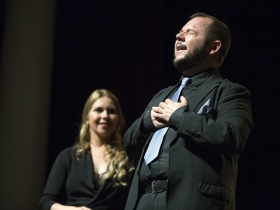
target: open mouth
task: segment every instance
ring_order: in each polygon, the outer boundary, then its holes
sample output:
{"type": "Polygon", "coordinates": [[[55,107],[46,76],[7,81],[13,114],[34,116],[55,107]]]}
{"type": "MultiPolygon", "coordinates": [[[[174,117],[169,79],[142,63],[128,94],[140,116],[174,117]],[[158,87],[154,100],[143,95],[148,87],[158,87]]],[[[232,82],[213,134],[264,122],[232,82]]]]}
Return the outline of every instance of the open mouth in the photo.
{"type": "Polygon", "coordinates": [[[184,50],[188,49],[187,48],[185,45],[179,42],[178,43],[176,46],[177,51],[184,50]]]}

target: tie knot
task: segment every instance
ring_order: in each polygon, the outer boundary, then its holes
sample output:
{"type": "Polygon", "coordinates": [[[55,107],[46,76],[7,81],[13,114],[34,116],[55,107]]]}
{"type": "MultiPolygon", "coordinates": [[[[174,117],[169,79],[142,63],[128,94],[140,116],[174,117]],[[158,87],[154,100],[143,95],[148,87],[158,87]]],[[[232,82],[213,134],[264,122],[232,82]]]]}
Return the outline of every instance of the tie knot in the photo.
{"type": "Polygon", "coordinates": [[[190,78],[185,77],[185,79],[184,77],[181,83],[181,86],[186,86],[186,85],[190,78]]]}

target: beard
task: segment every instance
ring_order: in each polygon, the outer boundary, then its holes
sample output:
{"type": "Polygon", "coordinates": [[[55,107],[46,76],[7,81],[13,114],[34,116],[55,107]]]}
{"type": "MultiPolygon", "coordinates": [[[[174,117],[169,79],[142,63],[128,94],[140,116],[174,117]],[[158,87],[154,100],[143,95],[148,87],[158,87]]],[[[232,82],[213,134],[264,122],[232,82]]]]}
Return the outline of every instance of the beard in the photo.
{"type": "Polygon", "coordinates": [[[204,61],[206,56],[207,51],[206,44],[203,44],[203,45],[194,49],[193,52],[191,52],[187,54],[182,58],[176,61],[174,57],[173,64],[177,69],[180,72],[190,69],[196,66],[200,63],[204,61]]]}

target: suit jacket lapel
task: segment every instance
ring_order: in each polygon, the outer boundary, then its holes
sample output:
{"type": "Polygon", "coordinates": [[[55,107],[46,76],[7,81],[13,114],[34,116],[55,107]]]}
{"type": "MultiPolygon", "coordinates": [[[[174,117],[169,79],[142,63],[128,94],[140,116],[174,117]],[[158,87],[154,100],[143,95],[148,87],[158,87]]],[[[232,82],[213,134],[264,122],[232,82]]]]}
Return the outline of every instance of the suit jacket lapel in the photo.
{"type": "Polygon", "coordinates": [[[208,78],[207,78],[205,82],[200,86],[198,88],[193,96],[188,99],[189,110],[192,111],[194,111],[197,107],[200,102],[216,87],[219,86],[223,79],[219,76],[215,74],[213,74],[208,78]]]}
{"type": "MultiPolygon", "coordinates": [[[[216,87],[219,86],[223,79],[221,76],[214,74],[213,74],[208,78],[207,78],[205,82],[200,86],[198,88],[193,96],[188,99],[189,109],[189,110],[194,111],[202,100],[216,87]]],[[[158,106],[160,102],[164,101],[174,90],[177,86],[179,84],[175,84],[177,85],[167,87],[165,91],[159,96],[154,98],[152,106],[158,106]]]]}
{"type": "Polygon", "coordinates": [[[160,102],[162,102],[167,98],[168,98],[169,95],[173,92],[177,85],[173,86],[171,86],[167,87],[165,91],[159,96],[154,98],[153,102],[152,100],[153,106],[158,106],[160,102]]]}

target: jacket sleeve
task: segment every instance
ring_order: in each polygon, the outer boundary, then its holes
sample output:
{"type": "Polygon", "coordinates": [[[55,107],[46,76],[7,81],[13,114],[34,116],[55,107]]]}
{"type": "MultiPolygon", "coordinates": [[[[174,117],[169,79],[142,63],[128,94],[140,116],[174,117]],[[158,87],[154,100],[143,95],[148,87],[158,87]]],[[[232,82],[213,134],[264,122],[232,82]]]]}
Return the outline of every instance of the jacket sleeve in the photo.
{"type": "Polygon", "coordinates": [[[148,132],[147,134],[146,131],[144,129],[143,122],[142,122],[144,117],[146,113],[146,110],[143,115],[134,122],[129,128],[124,135],[124,144],[126,152],[129,158],[137,162],[141,155],[142,150],[147,140],[151,134],[148,132]]]}
{"type": "MultiPolygon", "coordinates": [[[[213,103],[215,105],[209,113],[199,114],[194,111],[188,111],[186,108],[183,113],[181,119],[178,129],[178,135],[187,141],[198,145],[212,151],[227,154],[233,154],[242,153],[251,130],[253,128],[251,104],[250,105],[251,95],[248,89],[240,85],[225,80],[221,85],[217,93],[213,103]]],[[[177,111],[182,113],[182,109],[177,111]]],[[[174,115],[179,115],[175,111],[174,115]]]]}
{"type": "Polygon", "coordinates": [[[65,199],[65,184],[67,176],[67,170],[68,172],[67,166],[67,162],[69,161],[67,157],[67,151],[70,151],[65,149],[65,150],[60,153],[56,159],[51,170],[42,196],[39,202],[39,209],[42,210],[50,210],[51,206],[55,203],[62,203],[63,199],[65,199]]]}

